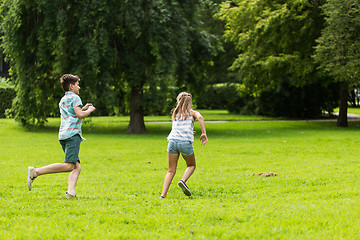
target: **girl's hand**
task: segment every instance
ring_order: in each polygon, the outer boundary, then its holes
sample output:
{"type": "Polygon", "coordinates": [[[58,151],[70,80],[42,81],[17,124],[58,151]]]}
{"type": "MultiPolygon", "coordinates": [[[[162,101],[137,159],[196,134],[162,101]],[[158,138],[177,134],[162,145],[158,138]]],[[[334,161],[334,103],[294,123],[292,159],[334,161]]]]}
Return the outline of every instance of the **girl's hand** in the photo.
{"type": "Polygon", "coordinates": [[[87,110],[90,106],[94,106],[90,103],[87,103],[82,109],[83,111],[87,110]]]}
{"type": "Polygon", "coordinates": [[[204,146],[208,141],[207,135],[206,134],[202,134],[200,137],[201,145],[203,145],[204,146]]]}

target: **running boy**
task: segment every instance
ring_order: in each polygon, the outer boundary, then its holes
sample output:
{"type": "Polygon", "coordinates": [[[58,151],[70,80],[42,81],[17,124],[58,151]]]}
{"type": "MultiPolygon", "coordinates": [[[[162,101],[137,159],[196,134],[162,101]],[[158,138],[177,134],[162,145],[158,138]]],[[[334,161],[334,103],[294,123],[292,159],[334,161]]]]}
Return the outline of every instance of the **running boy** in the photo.
{"type": "Polygon", "coordinates": [[[194,125],[194,120],[197,119],[200,125],[202,133],[200,137],[201,144],[205,145],[208,140],[206,133],[205,123],[204,119],[199,112],[192,110],[192,98],[191,94],[182,91],[177,97],[177,105],[175,109],[173,109],[172,120],[172,129],[168,137],[168,165],[169,163],[168,171],[165,177],[162,194],[161,194],[160,198],[165,198],[167,194],[169,187],[176,172],[177,165],[180,152],[187,164],[185,172],[178,184],[182,189],[185,195],[190,196],[191,192],[185,183],[193,173],[196,167],[194,151],[192,144],[194,141],[194,133],[193,129],[194,125]]]}
{"type": "Polygon", "coordinates": [[[92,104],[88,103],[83,107],[82,101],[78,95],[80,88],[79,83],[80,79],[78,76],[70,74],[64,74],[60,80],[63,89],[65,93],[60,102],[59,105],[61,116],[61,123],[59,131],[59,140],[65,155],[64,163],[56,163],[40,168],[28,167],[28,177],[27,181],[30,192],[32,188],[32,183],[38,176],[51,173],[70,172],[68,180],[68,190],[66,193],[66,198],[71,198],[76,197],[75,193],[75,189],[80,172],[81,172],[80,161],[78,156],[80,147],[80,143],[82,140],[82,130],[81,132],[82,119],[87,117],[87,116],[96,109],[92,104]]]}

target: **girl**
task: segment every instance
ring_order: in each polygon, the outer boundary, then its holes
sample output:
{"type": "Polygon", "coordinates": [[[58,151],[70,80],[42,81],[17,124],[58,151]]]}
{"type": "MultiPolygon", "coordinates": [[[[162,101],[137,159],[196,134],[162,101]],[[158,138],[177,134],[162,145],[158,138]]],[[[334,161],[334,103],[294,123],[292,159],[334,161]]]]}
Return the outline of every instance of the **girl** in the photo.
{"type": "Polygon", "coordinates": [[[208,140],[206,133],[204,118],[202,117],[200,113],[192,109],[192,98],[191,94],[182,91],[177,97],[177,105],[175,109],[173,109],[172,120],[172,129],[167,139],[169,143],[167,148],[168,154],[168,162],[169,164],[168,171],[165,177],[162,194],[161,194],[160,198],[165,198],[170,185],[176,172],[177,164],[180,153],[181,153],[187,165],[185,172],[178,184],[182,189],[185,195],[190,196],[191,192],[185,183],[193,173],[196,167],[194,151],[192,144],[194,140],[194,136],[195,132],[193,130],[194,124],[194,120],[197,119],[201,127],[202,133],[200,137],[201,145],[205,145],[208,140]]]}

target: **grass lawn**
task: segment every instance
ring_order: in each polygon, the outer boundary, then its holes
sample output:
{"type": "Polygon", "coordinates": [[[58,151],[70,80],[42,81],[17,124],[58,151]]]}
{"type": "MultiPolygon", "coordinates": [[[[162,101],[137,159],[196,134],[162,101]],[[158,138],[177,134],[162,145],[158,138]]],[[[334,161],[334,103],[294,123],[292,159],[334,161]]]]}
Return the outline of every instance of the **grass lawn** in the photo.
{"type": "MultiPolygon", "coordinates": [[[[348,107],[348,113],[360,115],[360,108],[350,107],[348,107]]],[[[333,110],[335,111],[333,112],[337,112],[337,113],[339,112],[339,108],[337,108],[333,110]]]]}
{"type": "MultiPolygon", "coordinates": [[[[81,145],[80,155],[82,170],[77,187],[77,199],[65,199],[68,173],[41,176],[33,182],[33,191],[28,191],[26,183],[28,166],[41,166],[63,161],[63,153],[57,139],[59,119],[51,119],[45,128],[29,130],[20,127],[10,119],[0,119],[0,166],[2,170],[0,189],[0,239],[297,239],[360,239],[360,201],[359,146],[360,122],[350,122],[350,127],[345,129],[335,128],[335,122],[275,121],[251,121],[216,123],[207,123],[209,142],[203,148],[198,140],[193,144],[198,164],[194,174],[187,183],[194,194],[190,197],[185,196],[176,184],[185,169],[184,160],[179,161],[178,170],[166,199],[159,199],[167,167],[166,138],[172,123],[157,121],[167,121],[170,117],[148,117],[147,129],[148,133],[144,135],[131,135],[124,133],[127,126],[126,117],[93,117],[83,127],[85,140],[81,145]],[[274,172],[279,175],[272,177],[263,177],[252,174],[261,172],[274,172]]],[[[222,115],[227,120],[239,120],[240,116],[232,116],[222,112],[202,112],[206,120],[215,120],[222,115]]],[[[196,122],[195,127],[199,137],[200,127],[196,122]]]]}
{"type": "MultiPolygon", "coordinates": [[[[281,119],[279,118],[274,118],[263,116],[249,115],[245,115],[231,114],[226,110],[198,110],[204,117],[207,121],[235,121],[268,120],[272,120],[281,119]]],[[[171,121],[171,116],[170,114],[167,116],[145,116],[145,121],[150,122],[164,122],[171,121]]],[[[111,117],[113,123],[113,121],[119,122],[117,121],[119,121],[128,123],[130,118],[129,116],[123,116],[119,117],[111,117]]]]}

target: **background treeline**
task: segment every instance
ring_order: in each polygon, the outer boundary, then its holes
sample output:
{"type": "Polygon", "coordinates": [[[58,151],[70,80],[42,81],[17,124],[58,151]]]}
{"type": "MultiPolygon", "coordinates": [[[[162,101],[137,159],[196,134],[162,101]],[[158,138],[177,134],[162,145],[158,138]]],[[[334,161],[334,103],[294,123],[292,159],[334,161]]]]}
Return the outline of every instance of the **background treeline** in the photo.
{"type": "MultiPolygon", "coordinates": [[[[62,95],[58,78],[64,73],[78,74],[81,79],[81,97],[87,102],[92,102],[97,108],[96,115],[115,115],[130,114],[129,132],[145,132],[143,115],[168,114],[175,103],[175,97],[181,91],[192,92],[196,108],[227,109],[231,112],[300,118],[320,117],[323,111],[332,112],[340,104],[340,116],[346,109],[348,96],[358,82],[359,53],[359,1],[349,0],[288,0],[178,1],[144,0],[122,1],[91,1],[1,0],[1,19],[2,45],[6,59],[11,65],[9,83],[16,93],[10,113],[23,124],[43,124],[48,116],[59,116],[57,104],[62,95]]],[[[347,119],[343,119],[338,125],[347,126],[347,119]]]]}

